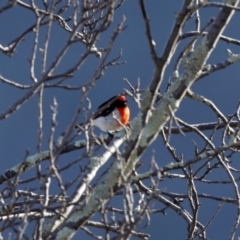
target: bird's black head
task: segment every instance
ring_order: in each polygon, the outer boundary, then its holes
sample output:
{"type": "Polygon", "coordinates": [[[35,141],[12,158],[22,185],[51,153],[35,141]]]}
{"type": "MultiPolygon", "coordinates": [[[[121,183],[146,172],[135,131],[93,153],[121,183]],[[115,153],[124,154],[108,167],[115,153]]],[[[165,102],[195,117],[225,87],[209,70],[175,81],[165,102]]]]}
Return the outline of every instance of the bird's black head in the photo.
{"type": "Polygon", "coordinates": [[[114,106],[118,108],[123,108],[127,106],[127,100],[125,96],[123,95],[119,95],[121,96],[116,97],[118,96],[115,96],[116,100],[114,103],[114,106]]]}

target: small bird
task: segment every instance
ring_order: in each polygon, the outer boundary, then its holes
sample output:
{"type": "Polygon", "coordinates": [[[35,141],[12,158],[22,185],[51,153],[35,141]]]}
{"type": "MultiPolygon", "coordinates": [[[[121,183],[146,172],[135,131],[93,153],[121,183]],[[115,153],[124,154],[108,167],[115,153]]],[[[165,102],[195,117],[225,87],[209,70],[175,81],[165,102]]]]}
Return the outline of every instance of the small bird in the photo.
{"type": "MultiPolygon", "coordinates": [[[[91,126],[96,126],[102,130],[102,131],[106,131],[110,133],[113,132],[121,130],[126,124],[128,124],[130,117],[130,110],[128,106],[127,105],[127,100],[125,96],[123,95],[118,95],[111,98],[99,106],[97,112],[95,113],[90,121],[91,126]]],[[[74,127],[79,130],[81,130],[83,125],[84,124],[79,124],[74,127]]]]}

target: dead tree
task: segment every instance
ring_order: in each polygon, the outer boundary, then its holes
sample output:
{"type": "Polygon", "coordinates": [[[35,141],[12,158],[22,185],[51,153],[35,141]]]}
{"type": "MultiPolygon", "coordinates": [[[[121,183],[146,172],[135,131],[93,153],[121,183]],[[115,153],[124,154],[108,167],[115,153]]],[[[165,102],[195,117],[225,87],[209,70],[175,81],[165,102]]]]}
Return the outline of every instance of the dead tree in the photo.
{"type": "MultiPolygon", "coordinates": [[[[19,97],[13,95],[14,103],[5,105],[5,109],[0,112],[0,120],[7,121],[24,105],[37,96],[38,124],[37,146],[33,155],[27,151],[26,156],[10,169],[1,171],[0,182],[2,186],[1,195],[1,233],[4,238],[15,239],[72,239],[75,235],[80,239],[121,239],[158,239],[159,235],[158,230],[151,230],[151,225],[155,220],[154,216],[158,216],[159,229],[168,218],[174,223],[179,216],[185,227],[185,239],[208,239],[211,225],[215,223],[219,224],[218,216],[224,206],[234,208],[234,216],[225,220],[231,222],[231,227],[226,229],[229,239],[235,239],[240,234],[238,230],[240,218],[239,167],[237,163],[239,155],[240,106],[237,102],[235,112],[223,113],[220,107],[211,98],[221,91],[222,85],[212,89],[212,96],[208,97],[198,94],[193,86],[220,70],[224,71],[231,65],[237,64],[240,60],[240,55],[227,49],[228,57],[216,63],[208,59],[213,52],[218,50],[217,43],[223,41],[231,44],[229,48],[240,45],[240,40],[222,34],[231,21],[232,17],[239,14],[239,1],[233,0],[214,2],[195,0],[184,0],[181,7],[176,14],[170,34],[151,27],[151,21],[153,17],[146,7],[147,1],[140,0],[137,6],[141,12],[149,50],[149,58],[154,62],[154,73],[146,89],[141,89],[140,80],[135,85],[135,80],[125,79],[128,86],[120,91],[136,102],[138,114],[133,117],[129,125],[113,135],[103,134],[96,135],[92,128],[87,127],[93,112],[89,95],[97,81],[102,80],[109,68],[124,64],[122,50],[117,57],[110,58],[115,42],[127,25],[127,17],[123,16],[120,22],[113,21],[117,11],[124,15],[124,0],[41,1],[28,3],[17,0],[0,5],[0,17],[7,13],[14,19],[14,11],[33,12],[31,26],[27,27],[13,40],[6,44],[0,43],[1,58],[14,60],[22,45],[27,42],[31,56],[29,60],[29,80],[9,79],[0,71],[0,83],[25,93],[19,97]],[[59,108],[58,98],[54,98],[51,107],[51,126],[48,132],[44,131],[43,123],[46,109],[44,105],[44,94],[47,89],[63,89],[69,97],[74,90],[80,97],[76,104],[68,125],[61,132],[57,131],[59,108]],[[191,119],[187,115],[183,118],[177,114],[186,99],[195,104],[203,104],[208,121],[191,123],[191,119]],[[92,61],[94,68],[88,80],[76,81],[76,74],[85,70],[84,65],[85,61],[92,61]],[[153,32],[164,35],[169,34],[165,47],[158,54],[153,32]],[[203,9],[214,9],[212,17],[208,19],[207,24],[202,25],[203,9]],[[230,196],[223,190],[221,196],[215,194],[212,188],[230,186],[232,191],[230,196]],[[75,50],[79,46],[78,56],[70,63],[64,63],[66,55],[75,50]],[[56,39],[62,42],[61,49],[52,54],[50,50],[56,39]],[[84,121],[82,132],[79,136],[74,128],[80,118],[84,121]],[[111,29],[111,34],[106,45],[102,46],[98,41],[111,29]],[[204,208],[211,202],[215,204],[211,213],[204,208]],[[179,190],[170,191],[171,185],[179,184],[179,190]],[[166,70],[170,65],[171,77],[167,77],[166,70]],[[187,24],[192,27],[192,31],[185,31],[187,24]],[[183,151],[179,145],[183,143],[187,146],[183,151]],[[166,215],[170,211],[174,212],[174,217],[166,215]],[[26,172],[31,172],[31,176],[26,177],[26,172]],[[53,31],[57,31],[64,35],[58,35],[53,31]],[[47,135],[47,143],[42,135],[47,135]],[[150,147],[154,142],[154,150],[150,147]]],[[[197,113],[191,108],[192,115],[197,113]]],[[[209,84],[205,81],[206,89],[209,84]]]]}

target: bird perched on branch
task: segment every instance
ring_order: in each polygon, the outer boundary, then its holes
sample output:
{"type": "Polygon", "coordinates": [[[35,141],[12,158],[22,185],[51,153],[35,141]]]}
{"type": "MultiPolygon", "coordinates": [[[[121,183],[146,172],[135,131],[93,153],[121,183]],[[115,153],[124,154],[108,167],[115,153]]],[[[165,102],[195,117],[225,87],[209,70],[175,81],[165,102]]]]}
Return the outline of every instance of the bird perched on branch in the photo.
{"type": "MultiPolygon", "coordinates": [[[[90,120],[90,124],[93,126],[96,126],[102,130],[102,131],[113,132],[121,130],[126,124],[128,124],[130,117],[130,110],[128,106],[127,105],[127,100],[125,96],[123,95],[118,95],[111,98],[99,106],[97,111],[90,120]]],[[[74,127],[80,132],[83,128],[83,124],[79,124],[74,127]]]]}

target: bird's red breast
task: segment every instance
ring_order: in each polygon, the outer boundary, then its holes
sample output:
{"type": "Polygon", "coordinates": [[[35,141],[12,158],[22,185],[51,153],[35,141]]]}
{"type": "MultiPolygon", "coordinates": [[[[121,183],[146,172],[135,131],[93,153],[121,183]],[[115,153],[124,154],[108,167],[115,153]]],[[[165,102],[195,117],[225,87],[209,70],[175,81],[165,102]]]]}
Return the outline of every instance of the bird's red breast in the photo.
{"type": "Polygon", "coordinates": [[[127,106],[123,108],[116,108],[118,109],[121,123],[124,125],[128,124],[130,117],[130,110],[128,106],[127,106]]]}

